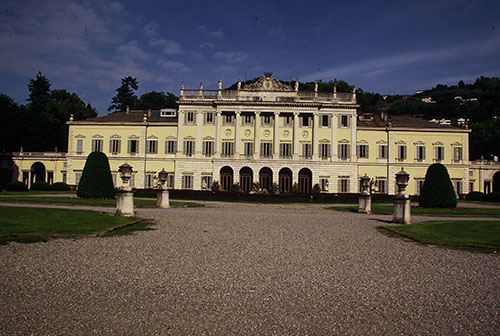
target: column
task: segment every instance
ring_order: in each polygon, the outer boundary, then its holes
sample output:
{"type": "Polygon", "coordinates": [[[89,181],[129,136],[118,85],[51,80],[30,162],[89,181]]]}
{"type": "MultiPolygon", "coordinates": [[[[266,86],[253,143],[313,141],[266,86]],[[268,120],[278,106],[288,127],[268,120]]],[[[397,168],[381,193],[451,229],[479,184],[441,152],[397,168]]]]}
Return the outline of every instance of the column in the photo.
{"type": "Polygon", "coordinates": [[[273,154],[273,158],[275,159],[279,157],[279,112],[274,111],[274,128],[273,137],[274,145],[273,154]]]}
{"type": "Polygon", "coordinates": [[[294,115],[293,128],[293,159],[298,161],[299,157],[299,133],[298,135],[299,129],[299,112],[294,112],[293,115],[294,115]]]}
{"type": "Polygon", "coordinates": [[[236,111],[235,114],[236,114],[235,123],[236,123],[235,126],[235,150],[234,154],[235,158],[239,158],[240,156],[240,135],[241,115],[241,111],[236,111]]]}
{"type": "Polygon", "coordinates": [[[319,159],[318,154],[319,148],[318,133],[319,119],[319,115],[316,111],[313,115],[313,132],[312,151],[312,160],[317,160],[319,159]]]}
{"type": "Polygon", "coordinates": [[[356,128],[357,130],[356,123],[356,115],[352,114],[350,118],[351,134],[351,162],[356,162],[357,158],[356,151],[357,141],[357,137],[356,128]]]}
{"type": "Polygon", "coordinates": [[[221,113],[222,112],[218,111],[216,113],[216,136],[215,149],[215,153],[214,157],[216,158],[220,158],[221,152],[221,113]]]}
{"type": "Polygon", "coordinates": [[[331,157],[332,161],[336,161],[338,160],[337,153],[338,142],[337,135],[338,120],[336,119],[338,118],[337,114],[332,114],[332,119],[331,124],[332,128],[331,147],[331,157]]]}
{"type": "Polygon", "coordinates": [[[201,158],[202,154],[202,134],[203,116],[203,112],[197,112],[196,116],[197,134],[195,142],[195,157],[197,158],[201,158]]]}
{"type": "Polygon", "coordinates": [[[179,111],[178,114],[178,122],[177,146],[177,150],[176,157],[182,157],[183,151],[183,132],[182,132],[184,120],[184,113],[183,111],[179,111]]]}
{"type": "Polygon", "coordinates": [[[254,138],[254,159],[258,159],[260,155],[260,126],[261,122],[260,117],[260,112],[256,110],[255,115],[255,119],[254,138]]]}

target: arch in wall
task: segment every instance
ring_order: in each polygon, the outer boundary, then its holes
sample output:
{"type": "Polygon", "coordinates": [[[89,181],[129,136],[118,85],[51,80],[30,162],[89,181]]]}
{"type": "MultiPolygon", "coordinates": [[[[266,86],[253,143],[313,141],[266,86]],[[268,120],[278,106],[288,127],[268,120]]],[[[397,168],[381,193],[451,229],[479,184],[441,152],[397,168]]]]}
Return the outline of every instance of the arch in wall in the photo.
{"type": "Polygon", "coordinates": [[[240,191],[244,193],[248,193],[252,190],[253,178],[253,170],[249,167],[246,166],[241,168],[239,173],[240,177],[240,191]]]}
{"type": "Polygon", "coordinates": [[[310,169],[306,168],[302,168],[299,172],[299,189],[301,193],[310,193],[312,190],[312,173],[310,169]]]}
{"type": "Polygon", "coordinates": [[[269,192],[271,186],[273,182],[273,174],[272,170],[268,167],[264,167],[259,170],[259,183],[260,187],[262,190],[266,190],[269,192]]]}
{"type": "Polygon", "coordinates": [[[46,169],[44,164],[40,162],[35,162],[31,167],[31,177],[30,186],[34,183],[40,181],[41,181],[45,182],[46,174],[46,169]]]}
{"type": "Polygon", "coordinates": [[[279,170],[279,189],[281,193],[284,193],[291,192],[291,188],[293,180],[292,177],[293,176],[292,172],[289,168],[285,167],[279,170]]]}
{"type": "Polygon", "coordinates": [[[492,185],[493,192],[500,192],[500,171],[498,172],[496,172],[493,176],[493,187],[492,185]]]}
{"type": "Polygon", "coordinates": [[[220,169],[220,190],[223,191],[230,191],[233,183],[233,179],[234,173],[232,168],[228,166],[225,166],[220,169]]]}

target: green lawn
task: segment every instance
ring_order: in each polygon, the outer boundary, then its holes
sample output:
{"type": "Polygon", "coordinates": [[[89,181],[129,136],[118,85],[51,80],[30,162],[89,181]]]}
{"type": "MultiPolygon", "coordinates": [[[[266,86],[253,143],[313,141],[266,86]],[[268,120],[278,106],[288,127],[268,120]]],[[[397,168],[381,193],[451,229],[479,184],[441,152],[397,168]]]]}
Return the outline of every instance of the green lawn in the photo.
{"type": "MultiPolygon", "coordinates": [[[[460,208],[450,209],[428,208],[412,207],[411,212],[414,215],[421,215],[444,216],[462,216],[466,217],[471,216],[477,216],[500,217],[500,208],[460,208]]],[[[389,215],[393,214],[393,205],[377,204],[372,204],[372,213],[377,214],[384,214],[389,215]]],[[[327,209],[338,211],[347,212],[357,212],[359,206],[337,206],[327,207],[327,209]]]]}
{"type": "MultiPolygon", "coordinates": [[[[92,211],[84,210],[51,209],[43,208],[2,207],[0,209],[0,244],[5,244],[10,241],[29,242],[44,241],[50,238],[65,237],[75,237],[92,234],[99,234],[139,221],[138,217],[121,217],[92,211]]],[[[144,229],[144,224],[137,228],[144,229]]],[[[126,230],[132,230],[131,226],[126,230]]],[[[147,226],[151,225],[150,221],[147,226]]]]}
{"type": "Polygon", "coordinates": [[[500,221],[478,221],[472,220],[470,221],[429,221],[417,224],[390,226],[383,226],[382,228],[417,241],[428,244],[466,248],[476,248],[488,250],[496,250],[500,249],[500,221]]]}
{"type": "Polygon", "coordinates": [[[72,194],[76,195],[76,191],[43,191],[39,190],[21,191],[8,191],[4,190],[0,192],[0,196],[7,195],[25,195],[23,196],[37,195],[44,194],[42,195],[52,194],[56,194],[54,195],[61,194],[72,194]]]}
{"type": "MultiPolygon", "coordinates": [[[[0,197],[0,202],[34,203],[53,204],[83,205],[98,206],[107,206],[112,207],[116,206],[116,199],[87,199],[67,197],[60,197],[56,196],[52,197],[34,196],[21,196],[15,195],[13,196],[0,197]]],[[[137,206],[151,207],[156,206],[156,199],[136,199],[134,201],[134,205],[137,206]]],[[[170,201],[171,207],[203,207],[203,204],[192,202],[188,202],[170,201]]]]}

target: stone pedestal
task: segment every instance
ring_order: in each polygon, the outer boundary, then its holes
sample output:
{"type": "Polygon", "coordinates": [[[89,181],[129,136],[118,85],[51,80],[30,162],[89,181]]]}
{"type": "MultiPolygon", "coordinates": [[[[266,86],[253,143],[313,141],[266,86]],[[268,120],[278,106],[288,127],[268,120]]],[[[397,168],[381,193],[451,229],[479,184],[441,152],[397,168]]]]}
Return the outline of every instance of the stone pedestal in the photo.
{"type": "Polygon", "coordinates": [[[411,208],[410,199],[408,195],[398,195],[394,198],[393,209],[393,222],[401,224],[411,224],[411,208]]]}
{"type": "Polygon", "coordinates": [[[131,190],[127,190],[121,189],[116,192],[116,197],[117,201],[116,206],[116,210],[115,215],[120,216],[134,216],[133,201],[133,191],[131,190]]]}
{"type": "Polygon", "coordinates": [[[358,212],[361,213],[371,214],[371,195],[369,194],[363,194],[363,193],[359,195],[359,203],[358,212]]]}
{"type": "Polygon", "coordinates": [[[157,191],[157,206],[161,208],[170,208],[169,201],[169,191],[166,189],[161,189],[157,191]]]}

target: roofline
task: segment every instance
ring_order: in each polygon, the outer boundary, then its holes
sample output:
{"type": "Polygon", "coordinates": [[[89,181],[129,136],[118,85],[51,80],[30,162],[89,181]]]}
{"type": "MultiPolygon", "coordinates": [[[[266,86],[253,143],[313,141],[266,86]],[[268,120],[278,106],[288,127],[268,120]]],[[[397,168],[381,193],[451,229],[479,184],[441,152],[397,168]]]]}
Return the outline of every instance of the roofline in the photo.
{"type": "Polygon", "coordinates": [[[445,128],[426,128],[404,127],[388,127],[384,126],[376,127],[361,126],[357,126],[358,131],[359,130],[369,130],[378,131],[382,130],[387,131],[415,131],[438,132],[451,132],[466,133],[470,133],[471,131],[470,129],[452,128],[453,129],[445,128]]]}

